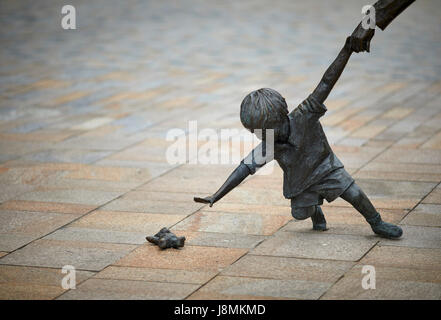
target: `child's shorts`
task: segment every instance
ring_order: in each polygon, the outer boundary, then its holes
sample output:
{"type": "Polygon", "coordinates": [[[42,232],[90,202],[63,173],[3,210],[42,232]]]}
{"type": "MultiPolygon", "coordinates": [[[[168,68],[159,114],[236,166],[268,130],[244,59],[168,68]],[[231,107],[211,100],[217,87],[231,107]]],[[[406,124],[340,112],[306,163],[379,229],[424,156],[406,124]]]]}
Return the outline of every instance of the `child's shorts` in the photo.
{"type": "Polygon", "coordinates": [[[292,198],[291,199],[291,208],[302,208],[317,205],[323,205],[323,199],[325,199],[329,202],[331,202],[337,198],[347,190],[352,184],[354,180],[344,168],[339,168],[330,173],[317,183],[311,186],[300,194],[292,198]]]}

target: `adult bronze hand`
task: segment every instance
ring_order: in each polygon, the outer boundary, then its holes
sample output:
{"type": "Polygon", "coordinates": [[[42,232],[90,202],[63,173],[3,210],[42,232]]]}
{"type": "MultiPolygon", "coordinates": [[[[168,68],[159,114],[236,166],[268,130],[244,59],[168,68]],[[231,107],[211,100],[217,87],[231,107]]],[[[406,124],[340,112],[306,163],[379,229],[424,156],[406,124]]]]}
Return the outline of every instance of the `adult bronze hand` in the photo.
{"type": "Polygon", "coordinates": [[[370,44],[371,40],[375,33],[375,29],[367,29],[367,30],[362,27],[359,26],[350,37],[350,43],[352,51],[357,52],[355,53],[364,52],[362,51],[370,52],[370,44]]]}

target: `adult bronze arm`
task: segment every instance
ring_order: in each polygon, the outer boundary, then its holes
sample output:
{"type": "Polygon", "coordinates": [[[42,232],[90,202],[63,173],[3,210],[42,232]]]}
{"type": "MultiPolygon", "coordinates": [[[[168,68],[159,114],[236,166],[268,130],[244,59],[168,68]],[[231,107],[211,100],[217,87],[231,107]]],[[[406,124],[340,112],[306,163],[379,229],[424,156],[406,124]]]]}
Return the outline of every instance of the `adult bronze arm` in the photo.
{"type": "MultiPolygon", "coordinates": [[[[313,92],[312,95],[315,99],[321,103],[325,101],[344,69],[352,53],[355,52],[370,51],[370,42],[376,30],[369,28],[365,29],[361,22],[356,28],[350,37],[347,38],[344,46],[339,53],[337,57],[327,69],[318,85],[313,92]]],[[[373,6],[375,10],[375,23],[382,31],[402,12],[411,4],[416,0],[378,0],[373,6]]]]}

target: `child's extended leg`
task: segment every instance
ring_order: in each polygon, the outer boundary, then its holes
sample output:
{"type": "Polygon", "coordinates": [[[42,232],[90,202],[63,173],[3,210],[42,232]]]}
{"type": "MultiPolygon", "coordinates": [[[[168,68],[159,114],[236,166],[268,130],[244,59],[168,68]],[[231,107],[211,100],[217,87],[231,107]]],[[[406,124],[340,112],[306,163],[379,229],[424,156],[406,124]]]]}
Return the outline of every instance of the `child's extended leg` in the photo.
{"type": "Polygon", "coordinates": [[[327,230],[326,225],[326,221],[321,208],[319,205],[316,205],[308,207],[292,208],[292,214],[294,218],[298,220],[302,220],[306,219],[310,217],[312,220],[313,224],[313,228],[314,230],[325,231],[327,230]]]}
{"type": "Polygon", "coordinates": [[[376,210],[366,195],[356,183],[354,183],[340,196],[345,200],[350,203],[353,207],[363,215],[367,221],[371,226],[372,230],[377,234],[383,237],[390,238],[399,238],[402,234],[402,229],[398,226],[382,221],[380,214],[376,210]]]}

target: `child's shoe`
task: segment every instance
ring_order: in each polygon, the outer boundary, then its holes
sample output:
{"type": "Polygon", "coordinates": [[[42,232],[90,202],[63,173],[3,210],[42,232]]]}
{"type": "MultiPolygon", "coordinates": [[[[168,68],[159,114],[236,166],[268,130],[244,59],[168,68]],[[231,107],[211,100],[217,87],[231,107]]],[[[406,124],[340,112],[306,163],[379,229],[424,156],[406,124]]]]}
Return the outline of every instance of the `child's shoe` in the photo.
{"type": "Polygon", "coordinates": [[[321,231],[325,231],[329,229],[327,228],[326,224],[326,221],[324,215],[320,206],[316,206],[316,210],[314,214],[311,217],[313,224],[313,230],[321,231]]]}
{"type": "Polygon", "coordinates": [[[377,216],[367,220],[370,224],[373,231],[373,232],[382,237],[391,239],[395,239],[400,238],[403,232],[401,228],[401,227],[385,222],[381,220],[381,217],[378,213],[377,216]]]}

